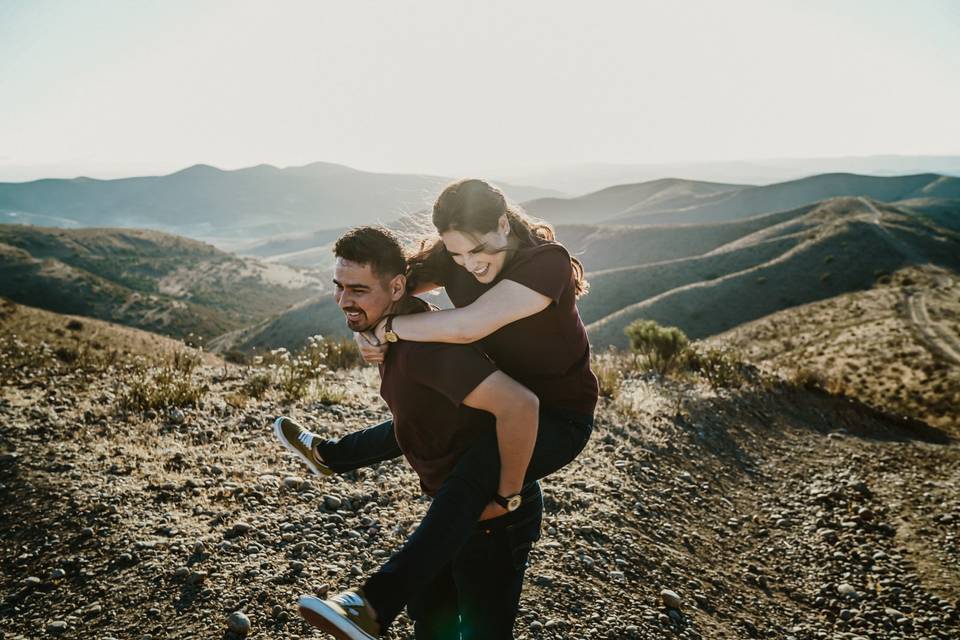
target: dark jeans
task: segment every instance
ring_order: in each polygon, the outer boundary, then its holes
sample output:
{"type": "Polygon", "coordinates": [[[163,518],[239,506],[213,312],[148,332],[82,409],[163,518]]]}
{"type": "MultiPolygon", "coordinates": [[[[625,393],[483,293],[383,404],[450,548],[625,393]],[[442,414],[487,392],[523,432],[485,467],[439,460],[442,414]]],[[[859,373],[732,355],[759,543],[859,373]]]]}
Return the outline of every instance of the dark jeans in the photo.
{"type": "Polygon", "coordinates": [[[524,487],[524,504],[514,512],[478,524],[454,559],[421,592],[410,598],[407,608],[415,627],[416,640],[511,640],[529,554],[533,544],[539,538],[542,519],[542,498],[538,482],[524,487]]]}
{"type": "MultiPolygon", "coordinates": [[[[421,593],[454,559],[471,534],[483,510],[498,489],[500,468],[498,444],[495,431],[490,430],[465,452],[434,498],[423,520],[404,545],[362,588],[377,613],[381,628],[385,630],[413,595],[421,593]]],[[[592,432],[593,418],[541,407],[536,445],[526,475],[526,484],[541,479],[563,467],[574,459],[585,446],[592,432]]],[[[343,472],[390,459],[400,454],[392,428],[392,421],[321,444],[317,448],[325,461],[334,471],[343,472]]]]}

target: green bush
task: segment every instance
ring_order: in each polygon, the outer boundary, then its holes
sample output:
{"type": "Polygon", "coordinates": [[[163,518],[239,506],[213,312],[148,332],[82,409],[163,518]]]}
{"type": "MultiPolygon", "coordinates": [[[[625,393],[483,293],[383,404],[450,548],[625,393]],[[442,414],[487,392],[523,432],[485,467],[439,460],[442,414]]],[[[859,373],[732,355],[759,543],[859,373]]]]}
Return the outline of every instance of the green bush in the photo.
{"type": "Polygon", "coordinates": [[[649,368],[662,375],[667,375],[676,365],[679,359],[690,343],[687,337],[678,327],[664,327],[651,320],[637,320],[626,327],[625,333],[629,339],[631,350],[644,358],[649,368]]]}
{"type": "Polygon", "coordinates": [[[743,361],[739,354],[728,348],[722,347],[712,347],[697,344],[686,351],[685,362],[689,369],[703,377],[713,389],[738,388],[744,384],[745,378],[742,372],[743,361]]]}
{"type": "Polygon", "coordinates": [[[208,389],[205,385],[197,384],[194,380],[193,372],[200,362],[200,354],[179,351],[156,365],[150,366],[142,360],[127,365],[121,372],[119,387],[116,397],[116,407],[123,412],[155,410],[160,411],[175,407],[197,406],[208,389]]]}

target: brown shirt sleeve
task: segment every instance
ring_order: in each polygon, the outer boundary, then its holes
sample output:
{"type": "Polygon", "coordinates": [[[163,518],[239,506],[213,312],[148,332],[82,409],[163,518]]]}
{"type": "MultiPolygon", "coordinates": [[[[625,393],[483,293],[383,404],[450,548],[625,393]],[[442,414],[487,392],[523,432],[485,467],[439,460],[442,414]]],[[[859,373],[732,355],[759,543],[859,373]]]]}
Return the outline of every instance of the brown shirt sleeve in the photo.
{"type": "Polygon", "coordinates": [[[572,275],[572,267],[569,254],[564,247],[558,244],[547,244],[518,252],[505,270],[503,278],[514,281],[548,297],[556,304],[559,300],[562,294],[571,283],[572,275]]]}
{"type": "Polygon", "coordinates": [[[469,394],[497,369],[493,362],[473,346],[435,343],[417,343],[416,348],[406,349],[403,364],[403,371],[414,380],[442,394],[455,405],[460,405],[469,394]]]}

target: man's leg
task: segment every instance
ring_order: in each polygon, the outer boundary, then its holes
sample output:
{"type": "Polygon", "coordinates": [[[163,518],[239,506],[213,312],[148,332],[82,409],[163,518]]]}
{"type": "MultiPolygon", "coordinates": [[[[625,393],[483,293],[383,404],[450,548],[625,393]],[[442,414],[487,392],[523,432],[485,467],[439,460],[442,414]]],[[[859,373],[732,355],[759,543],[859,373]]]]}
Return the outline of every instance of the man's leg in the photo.
{"type": "MultiPolygon", "coordinates": [[[[496,434],[491,430],[462,455],[455,468],[436,495],[420,525],[401,548],[363,587],[363,592],[376,612],[381,629],[386,629],[411,596],[423,589],[441,568],[452,561],[473,530],[483,510],[497,490],[499,482],[499,456],[496,434]]],[[[571,462],[584,447],[592,430],[592,419],[575,417],[547,411],[541,411],[537,440],[526,478],[528,483],[546,476],[571,462]]]]}
{"type": "Polygon", "coordinates": [[[343,473],[400,457],[402,453],[396,440],[392,419],[378,425],[348,434],[337,439],[318,440],[314,445],[323,462],[336,473],[343,473]]]}
{"type": "Polygon", "coordinates": [[[407,606],[407,611],[414,624],[416,640],[460,640],[458,625],[459,616],[457,588],[452,575],[451,567],[449,566],[442,570],[434,580],[422,591],[410,600],[407,606]]]}
{"type": "Polygon", "coordinates": [[[460,604],[460,640],[511,640],[529,554],[534,542],[539,539],[542,520],[542,499],[537,488],[537,495],[513,513],[481,523],[462,548],[453,562],[453,575],[460,604]]]}

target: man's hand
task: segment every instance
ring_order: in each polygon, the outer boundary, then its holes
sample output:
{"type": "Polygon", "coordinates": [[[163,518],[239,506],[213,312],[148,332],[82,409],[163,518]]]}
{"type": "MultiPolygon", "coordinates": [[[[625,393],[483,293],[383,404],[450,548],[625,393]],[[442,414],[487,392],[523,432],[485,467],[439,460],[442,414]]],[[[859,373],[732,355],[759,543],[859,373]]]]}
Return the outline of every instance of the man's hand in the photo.
{"type": "Polygon", "coordinates": [[[491,501],[485,508],[479,519],[481,521],[488,520],[505,515],[510,512],[509,511],[494,501],[491,501]]]}
{"type": "Polygon", "coordinates": [[[366,333],[355,333],[354,338],[364,361],[371,364],[379,364],[383,362],[388,348],[387,343],[379,344],[374,337],[366,333]]]}

